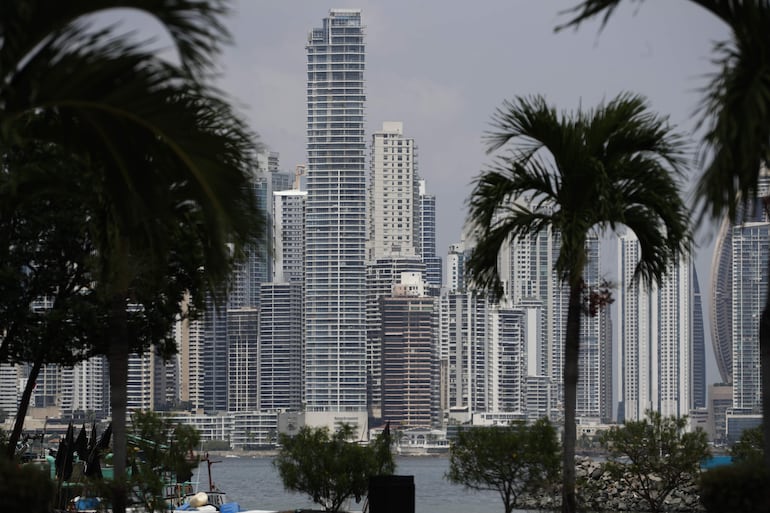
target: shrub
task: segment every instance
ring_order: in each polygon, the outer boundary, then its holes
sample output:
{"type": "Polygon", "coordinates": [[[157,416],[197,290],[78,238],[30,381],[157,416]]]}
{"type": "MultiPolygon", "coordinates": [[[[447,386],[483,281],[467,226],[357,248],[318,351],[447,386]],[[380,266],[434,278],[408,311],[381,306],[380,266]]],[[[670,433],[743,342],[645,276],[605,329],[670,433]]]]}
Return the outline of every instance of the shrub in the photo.
{"type": "Polygon", "coordinates": [[[745,512],[760,513],[770,513],[770,491],[766,489],[767,472],[760,460],[717,467],[703,473],[699,481],[701,502],[709,513],[741,513],[745,512]]]}

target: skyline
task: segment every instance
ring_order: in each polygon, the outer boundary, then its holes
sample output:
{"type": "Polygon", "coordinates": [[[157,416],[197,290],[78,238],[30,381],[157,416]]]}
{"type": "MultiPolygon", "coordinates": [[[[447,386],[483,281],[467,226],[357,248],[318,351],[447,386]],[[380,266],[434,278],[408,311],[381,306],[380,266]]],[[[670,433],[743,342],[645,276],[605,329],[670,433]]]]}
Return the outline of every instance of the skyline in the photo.
{"type": "MultiPolygon", "coordinates": [[[[416,140],[418,173],[427,181],[427,193],[436,195],[437,225],[437,254],[444,258],[451,243],[459,242],[472,181],[491,159],[484,153],[483,134],[495,109],[514,96],[541,93],[559,110],[590,108],[624,90],[646,95],[653,110],[669,117],[686,134],[695,127],[699,88],[706,84],[706,75],[716,70],[709,60],[713,41],[724,38],[727,30],[706,12],[689,2],[622,4],[611,23],[602,29],[597,21],[556,33],[553,29],[569,17],[563,12],[575,6],[576,0],[550,2],[487,0],[471,7],[458,1],[414,5],[398,0],[386,4],[370,1],[320,3],[309,0],[234,2],[235,12],[226,20],[235,44],[224,48],[217,85],[234,100],[262,143],[280,155],[281,170],[289,171],[306,162],[306,44],[308,33],[333,8],[361,8],[366,37],[367,67],[365,81],[365,141],[387,121],[403,121],[404,136],[416,140]]],[[[708,224],[698,228],[696,263],[705,293],[710,295],[711,255],[717,228],[708,224]]],[[[712,349],[708,350],[709,383],[718,377],[712,349]]],[[[605,262],[600,272],[612,275],[605,262]]],[[[700,173],[694,167],[689,183],[700,173]]]]}

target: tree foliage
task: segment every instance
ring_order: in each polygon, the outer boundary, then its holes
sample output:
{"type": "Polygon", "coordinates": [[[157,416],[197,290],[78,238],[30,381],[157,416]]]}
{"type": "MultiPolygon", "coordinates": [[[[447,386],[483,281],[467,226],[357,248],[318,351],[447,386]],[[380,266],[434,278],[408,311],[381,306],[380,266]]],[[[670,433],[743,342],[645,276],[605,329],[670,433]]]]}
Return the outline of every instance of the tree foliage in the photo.
{"type": "Polygon", "coordinates": [[[701,502],[708,513],[729,513],[736,512],[770,513],[770,498],[765,488],[767,480],[767,470],[760,458],[747,461],[737,461],[729,465],[722,465],[705,471],[701,476],[699,486],[699,493],[701,502]]]}
{"type": "Polygon", "coordinates": [[[502,290],[497,264],[501,247],[514,239],[545,233],[558,240],[559,248],[554,270],[569,290],[565,332],[563,378],[564,392],[563,511],[573,513],[576,509],[575,482],[576,404],[581,323],[584,310],[592,313],[611,300],[607,286],[600,286],[594,297],[586,296],[583,273],[588,260],[586,244],[591,234],[618,229],[622,224],[634,233],[639,243],[641,257],[635,267],[634,278],[646,285],[659,281],[676,261],[690,250],[689,212],[679,193],[686,162],[682,138],[668,124],[666,119],[650,112],[645,98],[625,92],[591,110],[559,114],[542,96],[522,97],[504,103],[493,116],[493,131],[488,134],[488,153],[505,149],[492,166],[477,178],[470,199],[469,221],[476,244],[466,264],[471,283],[498,295],[502,290]]]}
{"type": "Polygon", "coordinates": [[[743,431],[739,440],[731,447],[730,452],[733,459],[736,463],[758,463],[762,462],[764,454],[764,446],[762,426],[750,428],[743,431]]]}
{"type": "Polygon", "coordinates": [[[631,421],[620,427],[614,427],[602,434],[601,440],[609,453],[608,460],[604,466],[611,476],[626,488],[634,491],[648,504],[651,512],[656,513],[663,511],[665,499],[675,490],[688,483],[696,482],[700,472],[700,462],[710,455],[706,434],[699,428],[692,432],[686,432],[687,417],[663,417],[659,412],[647,411],[647,420],[631,421]]]}
{"type": "Polygon", "coordinates": [[[518,505],[518,500],[523,496],[530,495],[544,489],[558,479],[560,456],[560,449],[555,430],[548,420],[541,419],[531,425],[520,423],[513,423],[507,426],[482,427],[460,430],[457,439],[450,448],[449,470],[446,476],[448,480],[474,490],[489,490],[498,492],[503,502],[506,513],[511,513],[518,505]]]}
{"type": "Polygon", "coordinates": [[[367,494],[370,477],[378,475],[390,475],[396,469],[390,446],[389,436],[381,435],[368,445],[362,445],[350,440],[354,431],[350,425],[343,425],[333,434],[326,428],[302,427],[295,436],[279,434],[280,451],[274,462],[286,490],[307,494],[313,502],[319,504],[327,511],[336,512],[352,497],[358,502],[367,494]]]}
{"type": "Polygon", "coordinates": [[[34,465],[19,465],[17,461],[7,458],[4,454],[0,454],[0,503],[5,510],[32,513],[51,513],[54,504],[55,488],[48,470],[34,465]]]}
{"type": "MultiPolygon", "coordinates": [[[[192,302],[201,301],[206,291],[219,290],[232,268],[233,260],[260,233],[263,223],[248,185],[256,165],[256,137],[219,91],[210,85],[212,66],[222,45],[230,40],[222,21],[229,8],[225,0],[200,1],[164,0],[32,0],[28,2],[2,2],[0,6],[0,150],[5,163],[6,152],[44,148],[82,171],[75,197],[92,206],[88,226],[97,259],[94,275],[108,324],[103,346],[110,367],[111,407],[114,422],[115,484],[125,474],[126,438],[125,434],[127,362],[134,336],[128,314],[143,311],[150,317],[166,319],[170,305],[179,310],[179,297],[160,287],[172,274],[184,278],[173,285],[175,291],[203,284],[192,293],[192,302]],[[171,42],[176,55],[168,59],[137,32],[120,24],[100,25],[103,19],[92,15],[114,8],[133,9],[156,20],[171,42]],[[148,292],[141,307],[137,306],[135,290],[148,292]],[[168,272],[176,267],[185,272],[168,272]]],[[[139,324],[138,329],[147,329],[155,341],[168,335],[158,323],[139,324]]],[[[118,513],[125,511],[125,491],[116,486],[112,508],[118,513]]],[[[38,187],[54,189],[59,184],[41,181],[38,187]]],[[[8,166],[10,172],[25,173],[24,166],[8,166]]]]}
{"type": "Polygon", "coordinates": [[[130,453],[131,477],[129,481],[135,491],[135,495],[148,511],[165,511],[168,507],[164,498],[164,486],[178,482],[189,481],[198,462],[193,452],[198,446],[201,440],[198,431],[193,427],[173,422],[156,413],[149,411],[143,412],[137,411],[132,414],[132,433],[129,437],[129,443],[133,449],[130,453]]]}

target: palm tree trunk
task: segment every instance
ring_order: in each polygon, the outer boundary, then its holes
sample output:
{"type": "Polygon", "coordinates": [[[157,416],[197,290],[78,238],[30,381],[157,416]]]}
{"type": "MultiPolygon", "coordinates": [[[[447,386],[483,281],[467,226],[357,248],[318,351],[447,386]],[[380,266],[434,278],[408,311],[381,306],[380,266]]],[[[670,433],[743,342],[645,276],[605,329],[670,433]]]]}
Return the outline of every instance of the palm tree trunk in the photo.
{"type": "Polygon", "coordinates": [[[126,307],[123,294],[117,293],[112,298],[110,309],[110,335],[108,355],[110,382],[110,399],[113,433],[113,464],[114,472],[112,506],[113,513],[125,513],[127,497],[126,476],[127,445],[126,438],[126,421],[128,364],[129,350],[127,330],[127,318],[126,307]]]}
{"type": "Polygon", "coordinates": [[[9,439],[7,448],[8,456],[12,459],[15,455],[15,450],[23,428],[25,417],[31,401],[31,396],[35,386],[37,378],[42,367],[43,361],[43,357],[38,357],[34,362],[26,383],[19,405],[13,429],[9,439]]]}
{"type": "Polygon", "coordinates": [[[575,487],[576,404],[578,373],[578,356],[579,352],[581,315],[582,311],[581,304],[582,291],[581,280],[571,280],[565,342],[565,349],[563,375],[564,397],[563,467],[562,472],[562,513],[575,513],[577,509],[575,487]]]}

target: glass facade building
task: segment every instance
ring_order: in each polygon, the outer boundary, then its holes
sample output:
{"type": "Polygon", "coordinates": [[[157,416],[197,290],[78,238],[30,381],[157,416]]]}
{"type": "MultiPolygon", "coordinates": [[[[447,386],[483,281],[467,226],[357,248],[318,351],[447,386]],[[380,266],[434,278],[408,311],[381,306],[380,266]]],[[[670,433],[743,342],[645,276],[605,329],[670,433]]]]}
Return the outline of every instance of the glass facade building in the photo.
{"type": "Polygon", "coordinates": [[[732,231],[732,316],[733,408],[759,413],[761,409],[761,381],[759,343],[759,322],[764,304],[768,286],[767,265],[770,254],[769,240],[770,234],[770,223],[760,222],[735,226],[732,231]]]}
{"type": "Polygon", "coordinates": [[[360,10],[334,9],[323,20],[322,27],[311,29],[307,44],[307,158],[306,251],[305,258],[306,308],[305,399],[307,412],[335,412],[366,413],[365,252],[366,228],[366,187],[364,107],[364,73],[365,61],[364,32],[360,10]]]}

